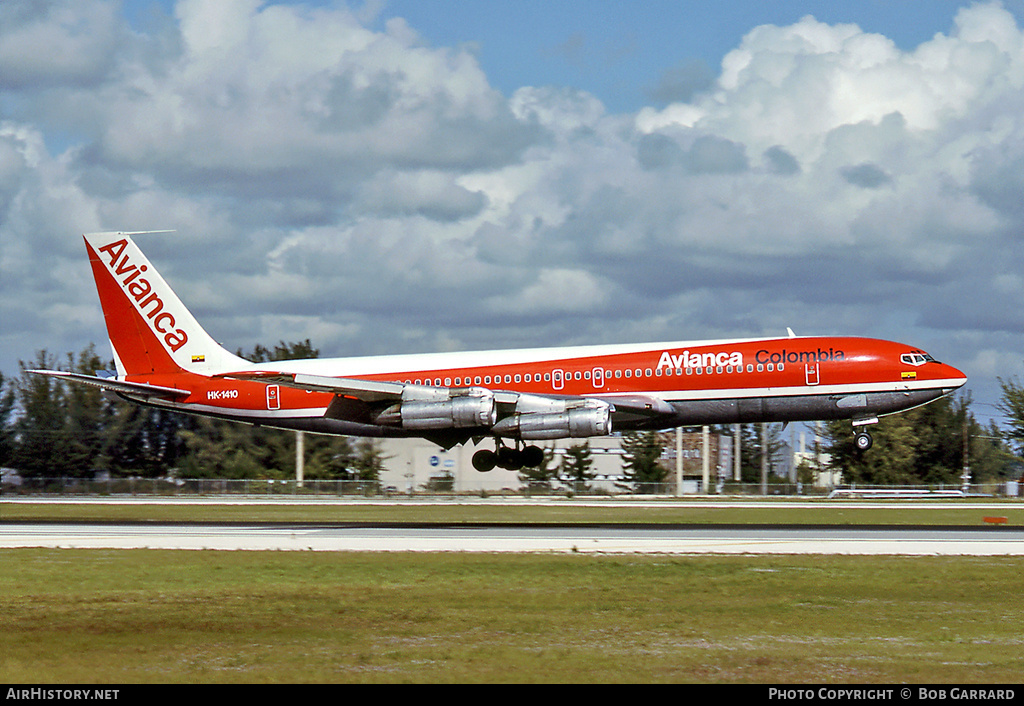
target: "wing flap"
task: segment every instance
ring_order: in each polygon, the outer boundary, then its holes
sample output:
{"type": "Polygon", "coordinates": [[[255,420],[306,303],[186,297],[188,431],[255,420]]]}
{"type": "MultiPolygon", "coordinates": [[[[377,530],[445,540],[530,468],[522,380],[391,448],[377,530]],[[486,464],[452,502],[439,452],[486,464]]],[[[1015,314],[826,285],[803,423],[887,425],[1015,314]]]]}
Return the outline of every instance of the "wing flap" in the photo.
{"type": "Polygon", "coordinates": [[[651,418],[671,416],[675,414],[675,410],[668,402],[658,397],[647,395],[593,395],[592,397],[606,402],[612,406],[613,414],[621,417],[625,416],[651,418]]]}

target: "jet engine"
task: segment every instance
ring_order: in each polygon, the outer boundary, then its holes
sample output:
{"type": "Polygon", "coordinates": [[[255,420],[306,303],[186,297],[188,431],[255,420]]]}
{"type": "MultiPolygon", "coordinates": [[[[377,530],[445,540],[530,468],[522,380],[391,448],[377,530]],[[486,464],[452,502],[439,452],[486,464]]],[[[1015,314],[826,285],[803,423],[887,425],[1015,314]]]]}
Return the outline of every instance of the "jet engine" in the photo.
{"type": "Polygon", "coordinates": [[[522,395],[516,405],[515,412],[492,426],[492,432],[501,436],[532,440],[602,436],[610,434],[612,429],[611,416],[612,408],[608,403],[598,400],[565,400],[522,395]]]}
{"type": "Polygon", "coordinates": [[[496,422],[497,414],[493,392],[483,388],[444,389],[410,385],[404,388],[401,402],[385,409],[375,418],[378,424],[396,426],[412,430],[426,430],[459,428],[490,427],[496,422]]]}

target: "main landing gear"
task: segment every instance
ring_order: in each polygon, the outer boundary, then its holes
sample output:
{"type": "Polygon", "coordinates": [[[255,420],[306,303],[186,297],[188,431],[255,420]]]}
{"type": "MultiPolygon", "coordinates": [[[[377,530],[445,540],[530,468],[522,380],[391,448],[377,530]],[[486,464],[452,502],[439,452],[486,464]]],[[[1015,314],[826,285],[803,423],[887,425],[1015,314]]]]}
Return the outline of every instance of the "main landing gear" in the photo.
{"type": "Polygon", "coordinates": [[[498,440],[496,452],[485,449],[475,452],[472,458],[472,464],[477,471],[487,472],[497,467],[504,469],[517,471],[525,467],[535,467],[540,465],[543,461],[544,454],[541,448],[533,445],[527,446],[522,449],[505,447],[498,440]]]}

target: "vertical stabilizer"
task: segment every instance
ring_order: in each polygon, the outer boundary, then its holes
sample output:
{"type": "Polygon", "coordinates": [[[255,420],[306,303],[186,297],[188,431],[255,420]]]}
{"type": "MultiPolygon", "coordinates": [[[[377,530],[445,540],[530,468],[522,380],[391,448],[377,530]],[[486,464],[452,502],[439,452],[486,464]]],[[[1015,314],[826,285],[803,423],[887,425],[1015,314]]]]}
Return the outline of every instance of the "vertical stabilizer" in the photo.
{"type": "Polygon", "coordinates": [[[205,375],[249,367],[249,363],[225,350],[206,333],[126,232],[88,234],[84,236],[118,370],[119,377],[157,373],[191,372],[205,375]]]}

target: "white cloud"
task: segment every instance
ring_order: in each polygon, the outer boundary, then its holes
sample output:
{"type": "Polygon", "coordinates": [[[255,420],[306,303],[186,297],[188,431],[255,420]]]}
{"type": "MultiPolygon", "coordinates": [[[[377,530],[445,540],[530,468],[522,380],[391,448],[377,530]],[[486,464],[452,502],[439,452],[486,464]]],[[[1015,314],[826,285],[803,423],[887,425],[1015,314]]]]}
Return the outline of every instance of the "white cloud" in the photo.
{"type": "Polygon", "coordinates": [[[0,24],[0,75],[19,81],[19,118],[0,113],[0,319],[0,370],[39,347],[80,349],[82,336],[103,340],[96,320],[84,322],[81,302],[93,301],[77,233],[88,230],[178,228],[174,236],[155,236],[142,245],[206,323],[232,349],[310,336],[326,355],[424,350],[777,333],[850,333],[908,340],[985,374],[1024,358],[1024,327],[1013,292],[1024,260],[1024,34],[999,4],[972,5],[951,18],[951,29],[909,51],[853,25],[829,25],[808,17],[787,27],[754,27],[725,58],[715,86],[679,104],[610,116],[596,97],[569,87],[522,87],[507,99],[491,87],[472,52],[426,46],[409,25],[395,19],[376,32],[349,9],[234,1],[178,3],[173,21],[152,35],[137,34],[109,19],[109,2],[53,3],[51,11],[0,24]],[[31,70],[2,49],[42,30],[65,38],[81,72],[36,55],[31,70]],[[83,143],[54,155],[43,137],[56,124],[83,143]],[[81,31],[126,38],[116,52],[81,31]]]}
{"type": "Polygon", "coordinates": [[[486,205],[486,198],[480,191],[472,191],[459,184],[453,174],[430,170],[414,172],[381,172],[357,190],[357,209],[366,209],[374,213],[404,216],[420,215],[439,221],[451,222],[475,215],[486,205]]]}
{"type": "Polygon", "coordinates": [[[505,314],[546,317],[553,312],[575,314],[599,314],[607,305],[610,298],[609,287],[587,271],[558,268],[545,268],[538,272],[535,280],[516,292],[489,298],[486,303],[487,308],[500,315],[505,314]]]}
{"type": "Polygon", "coordinates": [[[118,4],[107,0],[57,0],[53,2],[33,2],[29,0],[6,0],[0,7],[0,88],[27,89],[73,84],[95,84],[105,76],[113,64],[121,33],[117,16],[118,4]]]}
{"type": "MultiPolygon", "coordinates": [[[[106,114],[105,128],[97,147],[101,161],[154,171],[171,186],[192,180],[207,188],[226,182],[258,181],[263,173],[336,198],[336,188],[354,183],[377,169],[377,165],[464,168],[508,162],[525,146],[531,132],[515,121],[501,96],[490,87],[474,58],[466,52],[425,48],[402,21],[391,21],[385,33],[370,32],[348,10],[274,6],[248,0],[225,2],[182,2],[175,8],[180,28],[180,49],[154,68],[140,62],[125,68],[128,79],[101,92],[97,108],[106,114]]],[[[260,184],[260,192],[276,188],[260,184]]]]}
{"type": "Polygon", "coordinates": [[[911,130],[935,130],[989,100],[1005,98],[1007,92],[1019,90],[1024,69],[1020,33],[1011,14],[997,5],[982,5],[960,10],[951,35],[938,35],[909,53],[898,50],[889,38],[863,32],[854,25],[829,26],[809,16],[788,27],[761,26],[748,33],[738,47],[724,58],[716,92],[701,95],[694,105],[672,105],[659,112],[646,109],[640,114],[642,128],[647,132],[671,123],[713,131],[731,139],[740,138],[751,150],[762,151],[774,145],[783,145],[803,162],[819,158],[824,137],[835,128],[864,122],[877,123],[889,114],[900,113],[911,130]]]}

